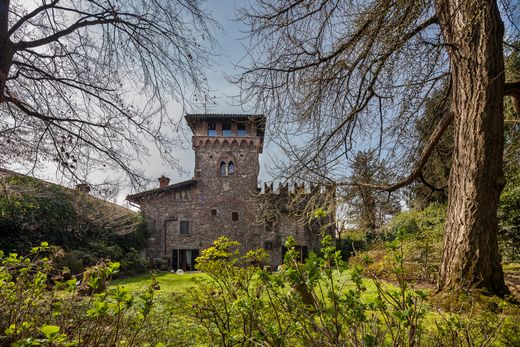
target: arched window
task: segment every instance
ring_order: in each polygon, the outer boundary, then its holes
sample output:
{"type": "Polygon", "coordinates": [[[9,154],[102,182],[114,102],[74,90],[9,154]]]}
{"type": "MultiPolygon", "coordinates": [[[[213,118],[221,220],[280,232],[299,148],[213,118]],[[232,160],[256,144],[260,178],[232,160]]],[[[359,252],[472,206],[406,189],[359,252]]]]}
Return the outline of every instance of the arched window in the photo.
{"type": "Polygon", "coordinates": [[[228,169],[228,173],[229,175],[233,175],[235,171],[235,167],[233,162],[231,160],[229,163],[228,169]]]}
{"type": "Polygon", "coordinates": [[[227,166],[225,162],[223,160],[220,165],[220,172],[221,176],[226,176],[227,174],[227,166]]]}

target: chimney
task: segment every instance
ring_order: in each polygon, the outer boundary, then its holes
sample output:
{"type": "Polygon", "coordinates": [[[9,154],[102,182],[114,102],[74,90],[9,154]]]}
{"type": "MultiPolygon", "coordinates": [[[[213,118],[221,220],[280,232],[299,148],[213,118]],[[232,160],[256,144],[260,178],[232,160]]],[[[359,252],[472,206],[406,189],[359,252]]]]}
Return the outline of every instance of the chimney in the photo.
{"type": "Polygon", "coordinates": [[[163,174],[162,176],[158,178],[159,182],[159,187],[162,188],[167,187],[169,185],[170,179],[171,178],[165,177],[163,174]]]}
{"type": "Polygon", "coordinates": [[[91,187],[87,184],[85,183],[81,183],[76,185],[76,190],[86,194],[90,194],[89,193],[91,189],[91,187]]]}

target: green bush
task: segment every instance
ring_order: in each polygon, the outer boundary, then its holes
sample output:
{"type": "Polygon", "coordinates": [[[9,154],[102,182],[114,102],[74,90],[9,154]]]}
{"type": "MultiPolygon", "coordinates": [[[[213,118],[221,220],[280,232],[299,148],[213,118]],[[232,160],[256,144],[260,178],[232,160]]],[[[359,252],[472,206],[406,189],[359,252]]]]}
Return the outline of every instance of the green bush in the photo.
{"type": "Polygon", "coordinates": [[[199,280],[196,286],[172,295],[157,295],[158,284],[154,279],[143,292],[131,292],[123,286],[110,286],[111,278],[119,270],[119,264],[103,261],[84,271],[81,284],[74,278],[68,279],[68,272],[55,267],[55,248],[48,247],[46,243],[34,248],[25,256],[0,253],[0,346],[175,346],[198,345],[243,346],[515,346],[519,341],[518,309],[508,316],[502,313],[502,303],[494,304],[493,312],[478,310],[469,315],[434,312],[427,303],[426,293],[414,289],[406,279],[403,233],[398,233],[393,241],[388,244],[388,257],[396,286],[381,281],[375,273],[360,266],[348,270],[329,236],[324,239],[321,255],[311,253],[305,262],[301,263],[292,238],[287,241],[287,250],[282,271],[273,273],[264,270],[262,265],[266,263],[266,253],[262,250],[239,254],[236,249],[237,243],[222,237],[198,258],[198,268],[208,274],[210,280],[199,280]],[[370,283],[363,276],[371,278],[370,283]]]}
{"type": "Polygon", "coordinates": [[[498,236],[499,246],[503,260],[507,262],[520,262],[520,183],[520,178],[514,177],[501,194],[498,213],[499,225],[499,232],[498,236]]]}
{"type": "Polygon", "coordinates": [[[64,187],[25,176],[0,172],[0,185],[5,189],[0,196],[0,249],[9,252],[15,252],[20,254],[44,241],[63,248],[65,253],[60,261],[74,273],[80,273],[86,267],[95,265],[99,260],[107,258],[121,263],[121,274],[128,275],[144,272],[146,264],[138,252],[145,247],[149,233],[142,214],[133,212],[121,207],[64,187]]]}
{"type": "Polygon", "coordinates": [[[57,271],[51,259],[53,255],[48,253],[52,250],[44,243],[39,247],[34,247],[26,257],[13,253],[6,255],[0,251],[0,345],[25,346],[41,345],[56,346],[83,346],[136,345],[142,341],[154,341],[146,335],[150,324],[149,317],[154,304],[154,294],[153,283],[146,292],[137,297],[122,287],[109,288],[111,277],[118,271],[119,263],[101,262],[85,271],[81,284],[74,278],[66,280],[63,271],[57,271]],[[92,294],[97,293],[89,297],[83,297],[82,293],[92,294]]]}
{"type": "Polygon", "coordinates": [[[212,345],[227,346],[451,346],[509,346],[518,342],[518,324],[513,317],[501,313],[499,308],[492,316],[481,312],[475,315],[467,315],[435,312],[427,303],[427,294],[414,288],[407,279],[404,250],[405,231],[399,231],[388,245],[387,258],[391,272],[391,279],[397,286],[381,281],[376,273],[358,266],[348,270],[329,236],[324,239],[321,255],[311,253],[305,262],[301,264],[299,255],[294,246],[294,240],[289,238],[286,245],[289,250],[286,254],[282,271],[271,273],[254,264],[264,261],[265,253],[261,251],[241,255],[236,251],[237,243],[226,238],[220,238],[198,258],[198,267],[210,276],[212,280],[200,281],[198,286],[190,289],[182,305],[189,304],[186,312],[191,318],[192,324],[205,329],[212,345]],[[375,287],[375,293],[366,291],[369,284],[375,287]],[[363,280],[363,276],[371,277],[371,284],[363,280]]]}
{"type": "Polygon", "coordinates": [[[421,210],[415,210],[413,209],[396,214],[380,231],[381,239],[373,243],[368,251],[360,253],[350,260],[352,264],[360,264],[367,255],[373,259],[370,269],[377,272],[380,276],[385,276],[391,273],[390,264],[388,260],[386,249],[386,243],[395,240],[399,234],[402,240],[403,252],[406,259],[404,266],[407,271],[408,279],[415,279],[435,283],[442,254],[443,233],[446,213],[446,206],[439,203],[433,203],[421,210]]]}

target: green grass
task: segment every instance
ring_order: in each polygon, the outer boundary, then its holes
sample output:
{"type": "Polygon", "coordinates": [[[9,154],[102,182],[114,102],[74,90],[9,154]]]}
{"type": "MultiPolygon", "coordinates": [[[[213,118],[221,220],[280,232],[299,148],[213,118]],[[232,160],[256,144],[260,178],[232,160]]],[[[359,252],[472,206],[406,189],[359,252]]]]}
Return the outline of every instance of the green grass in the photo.
{"type": "Polygon", "coordinates": [[[154,275],[150,274],[143,275],[122,279],[117,279],[112,282],[112,286],[121,286],[134,293],[144,292],[152,282],[152,276],[155,276],[160,288],[158,292],[160,294],[164,294],[181,291],[182,289],[191,287],[197,285],[193,279],[208,279],[209,277],[203,273],[185,273],[184,276],[166,272],[162,272],[154,275]]]}
{"type": "Polygon", "coordinates": [[[507,264],[503,264],[503,270],[506,272],[520,272],[520,263],[511,263],[507,264]]]}

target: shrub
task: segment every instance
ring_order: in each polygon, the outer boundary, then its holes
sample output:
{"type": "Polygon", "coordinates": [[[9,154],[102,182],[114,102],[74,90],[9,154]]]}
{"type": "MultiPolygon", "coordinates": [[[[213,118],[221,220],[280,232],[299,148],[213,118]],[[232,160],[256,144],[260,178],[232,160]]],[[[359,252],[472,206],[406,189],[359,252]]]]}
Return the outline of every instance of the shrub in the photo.
{"type": "Polygon", "coordinates": [[[350,260],[351,264],[360,264],[367,255],[374,260],[369,267],[371,271],[375,271],[381,276],[388,276],[391,272],[386,250],[386,244],[395,240],[399,236],[401,240],[403,251],[406,261],[403,265],[409,279],[421,280],[435,283],[442,253],[443,234],[446,211],[446,206],[438,203],[433,203],[421,210],[410,210],[401,212],[395,215],[387,225],[381,231],[382,239],[373,243],[370,250],[360,253],[350,260]]]}
{"type": "Polygon", "coordinates": [[[101,259],[109,258],[122,264],[121,274],[134,274],[145,270],[145,262],[137,253],[145,247],[149,233],[142,215],[121,207],[61,186],[24,176],[2,171],[0,175],[0,183],[5,193],[0,195],[0,250],[22,254],[27,250],[43,241],[62,247],[65,253],[61,261],[75,274],[82,272],[86,267],[94,265],[101,259]]]}
{"type": "Polygon", "coordinates": [[[45,242],[39,247],[35,247],[26,257],[13,253],[7,255],[0,251],[0,345],[25,346],[38,345],[61,346],[122,346],[153,345],[166,340],[164,336],[169,336],[169,341],[177,342],[164,332],[156,333],[160,326],[155,311],[155,285],[153,281],[147,291],[137,296],[121,287],[109,287],[112,276],[118,271],[119,264],[111,262],[100,262],[95,266],[88,269],[83,275],[83,281],[79,284],[75,278],[66,280],[66,274],[54,267],[52,250],[45,242]],[[93,294],[84,298],[81,294],[93,294]]]}

